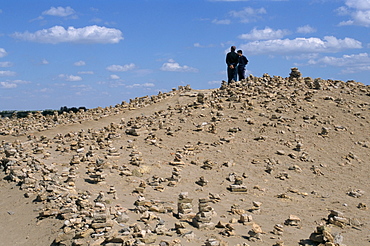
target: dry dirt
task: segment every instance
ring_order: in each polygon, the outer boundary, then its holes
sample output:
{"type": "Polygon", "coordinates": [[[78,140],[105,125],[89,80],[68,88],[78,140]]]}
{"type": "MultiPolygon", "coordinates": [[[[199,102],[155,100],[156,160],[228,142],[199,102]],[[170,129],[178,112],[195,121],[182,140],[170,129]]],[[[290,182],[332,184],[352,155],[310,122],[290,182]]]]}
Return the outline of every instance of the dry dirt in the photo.
{"type": "Polygon", "coordinates": [[[200,91],[183,89],[172,92],[165,98],[143,106],[133,101],[134,109],[121,108],[118,112],[104,115],[97,120],[85,120],[78,123],[65,124],[42,131],[27,131],[19,136],[1,135],[0,155],[2,166],[0,186],[0,245],[59,245],[92,245],[103,238],[98,245],[123,245],[106,239],[111,231],[118,232],[136,223],[143,229],[153,231],[159,220],[163,220],[169,235],[158,235],[154,245],[160,245],[161,239],[171,244],[176,238],[184,245],[204,245],[207,239],[215,238],[225,245],[274,245],[279,241],[285,243],[279,245],[318,245],[308,239],[318,225],[326,225],[334,236],[340,233],[343,238],[341,245],[370,245],[369,183],[370,163],[370,88],[359,83],[321,80],[321,88],[312,88],[302,80],[290,81],[286,78],[250,78],[246,82],[218,89],[200,91]],[[180,220],[177,215],[177,203],[180,192],[188,192],[188,197],[192,199],[193,212],[198,213],[198,198],[210,198],[210,194],[221,197],[209,203],[215,213],[210,221],[216,224],[220,221],[231,225],[234,229],[231,236],[225,235],[225,228],[201,229],[195,228],[190,219],[186,224],[185,236],[175,232],[175,226],[180,220]],[[77,234],[92,226],[83,210],[94,211],[94,201],[102,190],[104,198],[101,202],[107,209],[119,205],[130,219],[124,223],[117,223],[112,215],[114,227],[107,227],[99,237],[88,236],[78,239],[77,234]],[[145,220],[134,204],[139,196],[168,210],[164,213],[153,211],[153,219],[145,220]],[[185,165],[178,166],[181,179],[172,187],[168,185],[175,166],[171,165],[177,155],[185,165]],[[229,179],[230,173],[240,177],[247,192],[233,192],[228,189],[232,183],[229,179]],[[100,160],[105,180],[94,183],[87,170],[97,166],[100,160]],[[331,210],[342,212],[343,223],[334,224],[327,220],[331,210]],[[75,203],[84,193],[92,207],[82,209],[75,203]],[[134,151],[141,152],[142,163],[130,164],[130,154],[134,151]],[[66,174],[72,165],[75,169],[74,183],[66,183],[66,174]],[[163,190],[159,190],[150,183],[155,175],[162,180],[163,190]],[[300,222],[297,226],[285,224],[291,215],[299,216],[300,222]],[[242,212],[252,216],[252,221],[244,224],[238,221],[242,212]],[[83,218],[79,225],[67,226],[65,221],[71,218],[83,218]],[[11,171],[10,159],[14,161],[12,165],[22,167],[23,176],[11,171]],[[253,226],[259,225],[263,232],[254,238],[250,232],[253,226]],[[281,224],[284,230],[282,236],[272,233],[276,224],[281,224]],[[77,210],[64,217],[60,211],[66,207],[73,207],[77,210]],[[70,237],[64,240],[54,240],[66,231],[70,232],[70,237]],[[49,190],[48,184],[65,188],[60,192],[49,190]],[[41,212],[56,208],[57,214],[47,216],[41,212]],[[84,143],[78,151],[71,146],[73,141],[84,143]],[[132,136],[126,131],[136,127],[139,136],[132,136]],[[207,183],[202,187],[196,183],[202,175],[207,183]],[[117,199],[109,191],[111,186],[115,186],[117,199]],[[204,102],[196,97],[199,92],[205,95],[204,102]],[[77,155],[79,163],[71,164],[71,160],[77,155]],[[7,154],[6,149],[14,149],[16,153],[7,154]],[[141,184],[146,187],[134,191],[141,184]],[[260,203],[260,207],[253,206],[253,202],[260,203]]]}

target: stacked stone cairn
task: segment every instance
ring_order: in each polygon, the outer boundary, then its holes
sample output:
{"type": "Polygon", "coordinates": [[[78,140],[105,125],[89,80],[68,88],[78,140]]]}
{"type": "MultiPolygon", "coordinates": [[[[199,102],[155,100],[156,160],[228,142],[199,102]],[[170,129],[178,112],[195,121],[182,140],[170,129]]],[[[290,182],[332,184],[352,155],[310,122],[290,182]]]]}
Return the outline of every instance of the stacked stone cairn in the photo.
{"type": "Polygon", "coordinates": [[[144,161],[142,157],[142,153],[140,151],[134,150],[130,153],[130,164],[137,166],[143,165],[144,161]]]}
{"type": "Polygon", "coordinates": [[[188,192],[182,192],[179,194],[178,203],[178,211],[177,215],[179,219],[184,220],[192,220],[195,216],[196,215],[193,211],[193,207],[192,202],[194,200],[188,197],[188,192]]]}
{"type": "Polygon", "coordinates": [[[199,201],[198,208],[198,212],[194,218],[192,219],[192,223],[196,228],[201,229],[205,229],[212,230],[215,228],[215,224],[211,221],[213,217],[217,215],[213,208],[208,203],[212,201],[211,200],[207,198],[200,198],[199,201]]]}
{"type": "Polygon", "coordinates": [[[186,164],[182,161],[183,157],[182,155],[178,150],[175,154],[174,160],[169,163],[170,165],[177,166],[182,166],[186,164]]]}
{"type": "Polygon", "coordinates": [[[229,186],[229,190],[232,192],[247,192],[247,189],[245,185],[243,185],[243,177],[239,176],[234,175],[236,176],[231,178],[229,177],[230,182],[231,181],[234,180],[234,183],[229,186]]]}
{"type": "Polygon", "coordinates": [[[198,178],[200,179],[195,182],[195,183],[199,185],[199,186],[203,186],[202,187],[207,185],[208,184],[208,180],[206,180],[204,176],[202,176],[198,178]]]}
{"type": "Polygon", "coordinates": [[[331,228],[327,226],[323,225],[319,225],[321,226],[317,226],[316,230],[311,234],[309,238],[311,241],[319,244],[319,246],[338,246],[342,245],[343,237],[340,233],[336,234],[332,234],[331,232],[331,228]]]}
{"type": "Polygon", "coordinates": [[[167,185],[173,187],[177,185],[181,180],[181,175],[180,173],[181,169],[177,167],[174,167],[172,173],[171,177],[167,179],[169,180],[167,181],[169,181],[167,185]]]}
{"type": "MultiPolygon", "coordinates": [[[[137,198],[134,209],[126,209],[117,204],[110,206],[110,198],[117,199],[117,194],[120,190],[111,185],[108,177],[115,172],[130,181],[135,181],[145,185],[130,169],[130,165],[141,166],[143,162],[141,154],[133,150],[129,163],[120,165],[117,169],[111,168],[110,159],[120,158],[118,148],[114,148],[113,141],[122,133],[126,133],[130,139],[128,148],[134,149],[132,138],[148,133],[150,128],[153,134],[151,140],[156,140],[154,132],[158,130],[158,140],[160,135],[159,130],[166,131],[175,137],[180,129],[174,126],[172,116],[184,123],[188,120],[186,116],[194,113],[192,109],[212,107],[212,122],[216,125],[209,132],[221,131],[221,124],[228,116],[227,110],[236,109],[239,105],[243,114],[260,106],[274,111],[274,115],[266,121],[260,133],[270,126],[285,124],[286,128],[294,120],[280,116],[298,100],[310,103],[318,99],[319,90],[328,91],[341,90],[343,95],[354,95],[358,92],[370,96],[370,87],[351,81],[346,82],[329,80],[302,78],[298,70],[292,69],[291,79],[265,74],[260,78],[250,75],[244,80],[228,85],[225,81],[220,89],[214,90],[210,96],[197,98],[196,104],[182,105],[159,111],[149,117],[142,116],[115,124],[111,124],[101,129],[91,129],[59,134],[50,139],[37,133],[63,125],[77,126],[84,121],[98,120],[106,117],[153,104],[176,94],[176,92],[160,93],[156,96],[137,98],[112,107],[91,109],[85,112],[55,114],[51,116],[44,116],[39,112],[24,118],[0,118],[0,135],[24,136],[25,142],[18,140],[10,143],[3,140],[0,146],[0,167],[7,181],[17,183],[26,198],[30,197],[34,202],[39,204],[38,219],[55,218],[63,220],[63,225],[57,233],[53,245],[140,245],[157,243],[161,246],[181,246],[181,239],[156,241],[156,235],[172,235],[157,213],[166,213],[171,214],[173,209],[164,205],[161,201],[146,200],[142,197],[137,198]],[[90,177],[90,182],[96,184],[89,192],[79,188],[79,184],[86,177],[90,177]],[[50,154],[54,149],[64,158],[62,163],[54,163],[50,154]],[[286,100],[286,107],[273,108],[274,103],[281,99],[286,100]],[[141,218],[134,224],[126,225],[130,218],[141,218]],[[128,214],[132,211],[138,214],[128,214]]],[[[220,199],[199,199],[199,211],[195,214],[192,207],[192,200],[186,192],[179,194],[177,215],[180,221],[175,223],[176,232],[189,238],[193,235],[186,228],[190,222],[198,229],[213,229],[212,217],[216,215],[209,203],[220,199]]],[[[329,246],[341,244],[341,237],[331,233],[330,229],[335,226],[343,228],[349,224],[349,219],[345,218],[342,213],[332,210],[327,219],[327,225],[318,227],[310,238],[314,242],[329,246]]],[[[248,234],[250,240],[261,240],[262,230],[242,208],[232,208],[233,213],[240,216],[239,222],[252,227],[248,234]]],[[[329,124],[318,121],[321,116],[304,118],[303,125],[313,122],[316,130],[325,125],[318,135],[330,140],[331,134],[339,134],[338,129],[344,129],[333,125],[335,120],[329,124]]],[[[362,102],[356,105],[356,98],[351,102],[338,98],[326,98],[349,112],[358,107],[361,113],[353,112],[360,121],[364,117],[369,104],[362,102]]],[[[184,165],[183,155],[194,155],[202,152],[202,143],[193,145],[189,141],[184,149],[175,153],[173,166],[184,165]]],[[[181,181],[180,168],[174,167],[171,178],[163,179],[157,176],[152,179],[153,184],[167,181],[175,183],[181,181]]],[[[233,192],[246,192],[242,178],[235,176],[229,189],[233,192]]],[[[212,147],[230,143],[241,129],[232,128],[229,136],[212,143],[212,147]]],[[[309,161],[300,143],[292,138],[297,143],[295,155],[286,155],[293,159],[309,161]]],[[[231,167],[233,162],[220,168],[212,157],[198,167],[208,170],[231,167]]],[[[301,220],[296,216],[290,216],[284,225],[301,227],[301,220]]],[[[223,232],[225,236],[232,236],[235,231],[231,221],[223,232]]],[[[284,232],[282,224],[275,224],[274,234],[280,236],[284,232]]],[[[208,239],[205,245],[222,245],[219,239],[208,239]]],[[[259,120],[247,117],[246,123],[258,127],[259,120]]],[[[269,141],[270,136],[266,132],[266,136],[256,137],[257,142],[269,141]]],[[[260,210],[260,204],[255,202],[252,213],[260,210]]],[[[368,148],[368,143],[361,141],[357,145],[368,148]]],[[[366,204],[360,202],[359,209],[367,209],[366,204]]],[[[349,195],[358,197],[359,192],[351,192],[349,195]]],[[[261,113],[261,118],[269,115],[261,113]]],[[[309,143],[304,147],[310,149],[309,143]]],[[[159,146],[150,145],[153,149],[159,146]]],[[[286,143],[292,148],[292,144],[286,143]]]]}
{"type": "Polygon", "coordinates": [[[299,68],[293,67],[295,68],[291,68],[291,73],[288,75],[290,75],[289,79],[297,79],[301,78],[301,72],[297,69],[299,68]]]}

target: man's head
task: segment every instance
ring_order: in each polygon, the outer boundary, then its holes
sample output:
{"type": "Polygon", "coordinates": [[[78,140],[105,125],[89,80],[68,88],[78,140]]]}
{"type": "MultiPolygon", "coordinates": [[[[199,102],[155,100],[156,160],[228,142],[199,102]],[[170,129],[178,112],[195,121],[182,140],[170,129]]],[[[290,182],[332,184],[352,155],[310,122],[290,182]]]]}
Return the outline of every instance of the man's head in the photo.
{"type": "Polygon", "coordinates": [[[238,50],[237,52],[240,56],[241,55],[243,54],[242,50],[238,50]]]}
{"type": "Polygon", "coordinates": [[[235,52],[236,48],[235,46],[231,46],[231,51],[235,52]]]}

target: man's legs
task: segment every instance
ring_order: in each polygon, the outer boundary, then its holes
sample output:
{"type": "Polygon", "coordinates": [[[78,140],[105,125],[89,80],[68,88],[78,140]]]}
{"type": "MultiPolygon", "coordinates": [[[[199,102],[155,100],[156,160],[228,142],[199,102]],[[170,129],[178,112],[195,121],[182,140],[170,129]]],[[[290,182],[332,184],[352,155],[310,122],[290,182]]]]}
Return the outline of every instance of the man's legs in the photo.
{"type": "Polygon", "coordinates": [[[238,71],[239,81],[243,80],[244,78],[245,80],[245,69],[239,69],[238,71]]]}
{"type": "Polygon", "coordinates": [[[228,84],[232,83],[231,82],[232,79],[233,81],[235,74],[235,69],[236,68],[232,69],[229,67],[227,68],[228,80],[228,84]]]}

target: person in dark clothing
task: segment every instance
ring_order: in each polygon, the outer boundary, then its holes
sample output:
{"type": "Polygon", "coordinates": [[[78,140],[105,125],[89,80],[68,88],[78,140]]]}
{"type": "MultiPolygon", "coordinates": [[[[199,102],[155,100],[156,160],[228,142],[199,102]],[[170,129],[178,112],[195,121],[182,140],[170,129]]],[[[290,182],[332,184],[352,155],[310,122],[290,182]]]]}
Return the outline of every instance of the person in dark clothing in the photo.
{"type": "Polygon", "coordinates": [[[238,62],[238,71],[239,81],[243,80],[244,78],[245,80],[245,70],[246,70],[245,68],[248,63],[248,59],[244,56],[242,50],[238,50],[237,53],[239,55],[238,62]]]}
{"type": "Polygon", "coordinates": [[[230,84],[232,80],[236,81],[237,74],[237,70],[238,58],[239,60],[237,53],[235,53],[236,48],[235,46],[231,46],[231,50],[226,56],[227,71],[228,77],[228,84],[230,84]]]}

